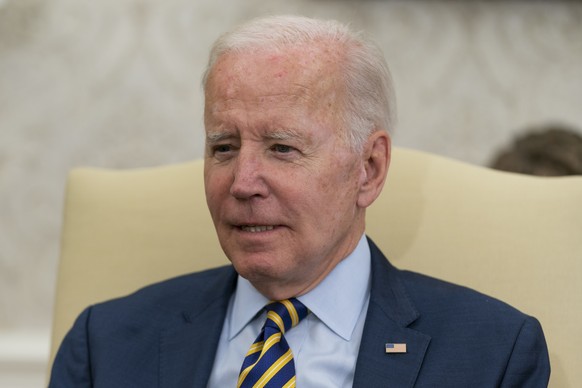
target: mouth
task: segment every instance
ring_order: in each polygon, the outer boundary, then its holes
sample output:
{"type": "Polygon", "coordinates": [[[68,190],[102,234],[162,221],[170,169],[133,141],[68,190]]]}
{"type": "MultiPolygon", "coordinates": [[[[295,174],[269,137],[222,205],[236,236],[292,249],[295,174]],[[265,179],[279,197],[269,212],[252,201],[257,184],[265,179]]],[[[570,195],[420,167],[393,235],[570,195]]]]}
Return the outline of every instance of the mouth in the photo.
{"type": "Polygon", "coordinates": [[[274,229],[276,227],[272,225],[239,225],[238,228],[243,231],[253,233],[257,233],[269,231],[274,229]]]}

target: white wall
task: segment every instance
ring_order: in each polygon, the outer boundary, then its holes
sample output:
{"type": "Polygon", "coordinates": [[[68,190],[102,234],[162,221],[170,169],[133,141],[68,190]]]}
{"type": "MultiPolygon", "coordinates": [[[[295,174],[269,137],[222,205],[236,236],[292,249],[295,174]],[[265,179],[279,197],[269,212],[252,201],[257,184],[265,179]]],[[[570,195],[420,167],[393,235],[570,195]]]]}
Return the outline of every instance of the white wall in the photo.
{"type": "MultiPolygon", "coordinates": [[[[394,138],[395,144],[429,151],[484,165],[498,147],[505,144],[524,127],[547,122],[562,122],[582,129],[582,3],[576,2],[387,1],[191,0],[0,0],[0,334],[6,338],[33,332],[37,349],[43,349],[50,324],[65,176],[70,167],[81,165],[116,167],[150,166],[202,157],[203,142],[201,119],[202,101],[199,84],[209,45],[222,31],[247,18],[269,13],[295,13],[350,21],[358,28],[364,28],[380,43],[390,63],[397,89],[400,123],[394,138]]],[[[12,350],[0,342],[3,354],[15,354],[12,350]]],[[[0,377],[7,374],[0,358],[0,377]]]]}
{"type": "Polygon", "coordinates": [[[24,330],[20,329],[0,332],[0,387],[11,388],[19,388],[40,387],[45,384],[47,367],[46,362],[49,351],[48,330],[24,330]]]}

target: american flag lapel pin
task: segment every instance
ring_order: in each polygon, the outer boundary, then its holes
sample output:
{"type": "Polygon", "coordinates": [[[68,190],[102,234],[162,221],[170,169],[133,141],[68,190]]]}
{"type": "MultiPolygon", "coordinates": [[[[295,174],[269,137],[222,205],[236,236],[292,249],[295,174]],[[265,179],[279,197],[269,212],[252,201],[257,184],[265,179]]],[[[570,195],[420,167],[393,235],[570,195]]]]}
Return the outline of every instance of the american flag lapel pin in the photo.
{"type": "Polygon", "coordinates": [[[386,353],[390,353],[394,354],[401,353],[407,353],[407,347],[406,343],[386,343],[385,348],[386,353]]]}

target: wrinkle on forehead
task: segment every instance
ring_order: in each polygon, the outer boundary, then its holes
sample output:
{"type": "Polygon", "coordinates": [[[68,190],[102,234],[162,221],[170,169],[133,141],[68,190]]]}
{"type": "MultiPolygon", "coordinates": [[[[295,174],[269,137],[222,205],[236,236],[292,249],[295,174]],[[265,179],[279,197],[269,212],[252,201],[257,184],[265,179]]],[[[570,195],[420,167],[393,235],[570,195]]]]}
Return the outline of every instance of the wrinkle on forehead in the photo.
{"type": "Polygon", "coordinates": [[[309,93],[291,93],[276,93],[257,96],[251,100],[238,98],[231,98],[215,100],[211,104],[209,112],[218,113],[239,109],[260,108],[266,105],[270,105],[276,103],[280,104],[278,109],[293,109],[297,107],[298,103],[302,103],[308,105],[312,99],[309,93]]]}
{"type": "MultiPolygon", "coordinates": [[[[286,116],[285,111],[302,111],[321,124],[327,123],[335,128],[341,128],[339,120],[343,115],[345,88],[340,70],[342,56],[338,47],[332,48],[318,44],[310,45],[290,46],[282,50],[266,49],[257,49],[241,52],[227,53],[218,58],[208,78],[205,99],[205,123],[210,124],[218,116],[235,114],[239,109],[247,117],[268,112],[264,119],[286,116]]],[[[286,122],[286,127],[293,123],[286,122]]]]}
{"type": "Polygon", "coordinates": [[[223,99],[229,99],[239,95],[250,97],[270,96],[275,95],[274,90],[285,90],[288,94],[303,95],[320,98],[325,94],[332,92],[340,87],[339,66],[342,60],[342,56],[338,47],[331,48],[320,43],[291,46],[278,50],[266,48],[260,48],[238,53],[226,53],[218,59],[210,75],[211,84],[221,86],[220,90],[213,90],[211,94],[219,92],[223,99]],[[260,67],[262,72],[253,71],[256,67],[260,67]]]}

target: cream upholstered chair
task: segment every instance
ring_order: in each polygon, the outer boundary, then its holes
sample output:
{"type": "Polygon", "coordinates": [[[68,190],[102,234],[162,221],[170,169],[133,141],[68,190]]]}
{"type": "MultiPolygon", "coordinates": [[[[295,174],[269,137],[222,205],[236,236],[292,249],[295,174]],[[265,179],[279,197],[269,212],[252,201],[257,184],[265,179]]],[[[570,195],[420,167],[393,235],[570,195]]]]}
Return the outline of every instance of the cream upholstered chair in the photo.
{"type": "MultiPolygon", "coordinates": [[[[582,177],[558,178],[541,178],[494,171],[411,150],[395,149],[387,183],[382,195],[368,212],[367,232],[398,267],[411,269],[475,288],[504,300],[539,319],[544,327],[552,364],[551,387],[574,387],[582,378],[582,177]]],[[[129,293],[144,285],[180,274],[228,263],[218,244],[204,198],[202,160],[166,167],[121,171],[82,168],[71,172],[68,184],[52,339],[51,360],[67,330],[84,307],[90,304],[129,293]]]]}

